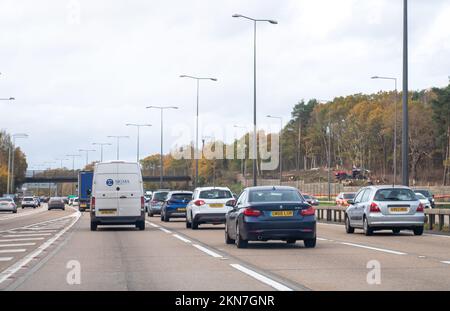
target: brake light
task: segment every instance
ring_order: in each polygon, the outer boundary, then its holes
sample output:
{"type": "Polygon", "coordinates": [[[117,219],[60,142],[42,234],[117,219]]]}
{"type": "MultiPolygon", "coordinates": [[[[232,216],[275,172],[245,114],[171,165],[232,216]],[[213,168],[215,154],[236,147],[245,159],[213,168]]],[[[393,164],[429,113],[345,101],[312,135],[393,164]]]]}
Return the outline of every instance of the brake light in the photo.
{"type": "Polygon", "coordinates": [[[311,216],[315,215],[315,209],[311,206],[306,209],[301,210],[301,215],[304,216],[311,216]]]}
{"type": "Polygon", "coordinates": [[[419,206],[418,206],[416,211],[419,212],[424,212],[424,207],[422,203],[419,203],[419,206]]]}
{"type": "Polygon", "coordinates": [[[91,197],[91,209],[95,209],[95,197],[91,197]]]}
{"type": "Polygon", "coordinates": [[[198,200],[194,201],[194,203],[196,206],[200,206],[205,205],[205,201],[203,200],[198,200]]]}
{"type": "Polygon", "coordinates": [[[141,209],[144,209],[145,205],[145,200],[144,196],[141,196],[141,209]]]}
{"type": "Polygon", "coordinates": [[[254,209],[250,208],[246,208],[245,210],[244,208],[243,214],[246,216],[251,216],[256,217],[261,215],[261,211],[254,209]]]}
{"type": "Polygon", "coordinates": [[[377,213],[381,212],[381,211],[377,204],[375,203],[371,203],[370,208],[370,212],[373,213],[377,213]]]}

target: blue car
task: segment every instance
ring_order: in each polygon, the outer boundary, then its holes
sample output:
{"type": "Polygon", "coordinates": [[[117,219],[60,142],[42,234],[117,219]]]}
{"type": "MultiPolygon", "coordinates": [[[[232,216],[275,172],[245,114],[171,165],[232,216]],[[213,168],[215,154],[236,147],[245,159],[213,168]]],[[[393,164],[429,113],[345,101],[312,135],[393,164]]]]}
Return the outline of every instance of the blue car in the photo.
{"type": "Polygon", "coordinates": [[[316,220],[314,208],[308,204],[297,189],[292,187],[278,186],[264,186],[260,187],[251,187],[244,189],[237,201],[231,200],[226,203],[233,208],[226,214],[225,235],[225,243],[230,244],[235,243],[238,248],[246,248],[249,241],[257,241],[280,240],[285,241],[289,244],[294,244],[298,240],[303,240],[306,248],[313,248],[316,244],[316,220]]]}
{"type": "Polygon", "coordinates": [[[170,218],[186,218],[186,206],[192,199],[193,192],[189,191],[172,191],[167,194],[167,197],[163,204],[161,208],[161,220],[165,222],[170,221],[170,218]]]}

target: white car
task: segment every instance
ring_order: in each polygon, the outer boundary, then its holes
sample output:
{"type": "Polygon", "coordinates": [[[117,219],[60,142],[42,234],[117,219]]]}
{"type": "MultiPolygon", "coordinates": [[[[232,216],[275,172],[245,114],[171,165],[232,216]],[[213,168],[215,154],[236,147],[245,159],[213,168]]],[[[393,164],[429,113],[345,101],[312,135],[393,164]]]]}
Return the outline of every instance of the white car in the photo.
{"type": "Polygon", "coordinates": [[[416,192],[415,194],[417,198],[424,207],[425,208],[431,209],[432,208],[430,203],[429,199],[424,196],[423,194],[416,192]]]}
{"type": "Polygon", "coordinates": [[[94,171],[92,191],[88,191],[88,195],[91,195],[91,211],[90,215],[91,221],[91,231],[97,230],[97,225],[134,225],[140,230],[145,230],[145,216],[144,203],[143,180],[139,163],[135,162],[113,161],[109,162],[96,163],[94,171]]]}
{"type": "Polygon", "coordinates": [[[10,211],[13,213],[17,213],[17,207],[13,199],[8,197],[1,197],[0,200],[0,211],[10,211]]]}
{"type": "Polygon", "coordinates": [[[227,202],[231,200],[235,200],[230,189],[226,187],[199,187],[194,190],[192,201],[189,202],[186,209],[186,228],[198,229],[199,224],[225,224],[225,215],[232,207],[226,205],[227,202]]]}
{"type": "Polygon", "coordinates": [[[22,209],[26,207],[38,208],[38,204],[34,197],[28,196],[30,197],[24,197],[21,202],[21,205],[22,209]]]}
{"type": "Polygon", "coordinates": [[[72,201],[72,205],[73,207],[77,207],[78,209],[79,205],[79,198],[77,197],[75,198],[73,198],[72,201]]]}

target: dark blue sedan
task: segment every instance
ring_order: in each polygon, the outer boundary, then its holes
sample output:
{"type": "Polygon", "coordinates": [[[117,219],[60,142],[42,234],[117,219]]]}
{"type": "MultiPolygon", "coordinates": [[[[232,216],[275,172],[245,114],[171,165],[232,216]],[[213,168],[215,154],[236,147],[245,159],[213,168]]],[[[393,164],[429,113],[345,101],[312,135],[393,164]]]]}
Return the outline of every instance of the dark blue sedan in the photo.
{"type": "Polygon", "coordinates": [[[238,248],[243,248],[247,247],[249,241],[283,240],[290,244],[294,244],[298,240],[303,240],[306,248],[313,248],[316,244],[316,225],[315,210],[304,199],[298,190],[292,187],[276,186],[264,186],[260,187],[251,187],[244,189],[237,201],[229,200],[226,205],[234,207],[226,214],[225,237],[226,244],[236,244],[238,248]]]}
{"type": "Polygon", "coordinates": [[[186,206],[192,199],[193,192],[189,191],[172,191],[167,194],[167,197],[161,208],[161,220],[165,222],[170,221],[170,218],[182,218],[186,217],[186,206]]]}

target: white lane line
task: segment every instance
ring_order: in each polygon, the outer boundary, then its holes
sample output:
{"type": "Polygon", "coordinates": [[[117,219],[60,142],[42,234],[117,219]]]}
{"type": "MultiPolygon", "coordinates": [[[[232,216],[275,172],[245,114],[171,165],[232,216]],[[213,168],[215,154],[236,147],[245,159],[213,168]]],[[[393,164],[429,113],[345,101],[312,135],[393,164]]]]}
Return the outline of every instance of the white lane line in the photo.
{"type": "Polygon", "coordinates": [[[5,250],[0,250],[0,254],[5,253],[17,253],[24,252],[27,250],[25,249],[9,249],[5,250]]]}
{"type": "Polygon", "coordinates": [[[194,244],[192,245],[201,251],[215,258],[222,258],[223,256],[209,249],[197,244],[194,244]]]}
{"type": "Polygon", "coordinates": [[[427,233],[423,234],[423,235],[428,236],[438,237],[445,238],[450,238],[450,235],[446,235],[432,234],[425,234],[427,233]]]}
{"type": "Polygon", "coordinates": [[[7,247],[12,247],[27,246],[31,246],[37,244],[35,243],[17,243],[15,244],[0,244],[0,248],[7,247]]]}
{"type": "Polygon", "coordinates": [[[46,211],[42,208],[38,208],[36,209],[31,211],[14,214],[8,217],[1,217],[0,220],[1,221],[12,219],[14,218],[18,218],[26,216],[35,214],[40,213],[46,211]]]}
{"type": "Polygon", "coordinates": [[[256,279],[274,288],[279,291],[292,291],[294,290],[290,288],[267,277],[264,276],[254,271],[242,266],[238,264],[230,264],[232,267],[256,279]]]}
{"type": "Polygon", "coordinates": [[[166,233],[172,233],[172,232],[164,228],[161,227],[158,229],[166,233]]]}
{"type": "Polygon", "coordinates": [[[64,219],[71,218],[75,218],[72,223],[62,230],[55,235],[40,246],[33,252],[29,254],[22,259],[11,266],[7,269],[0,273],[0,284],[2,283],[13,275],[24,266],[40,254],[51,245],[60,237],[72,227],[77,222],[81,215],[80,211],[75,213],[64,217],[64,219]]]}
{"type": "Polygon", "coordinates": [[[173,234],[174,237],[186,243],[191,243],[191,241],[177,234],[173,234]]]}
{"type": "Polygon", "coordinates": [[[382,252],[399,255],[407,255],[407,253],[397,251],[386,249],[379,248],[357,244],[345,242],[340,242],[340,244],[351,246],[368,249],[382,252]]]}
{"type": "Polygon", "coordinates": [[[44,234],[48,233],[50,234],[55,232],[55,230],[50,231],[44,230],[46,231],[42,230],[44,231],[31,231],[33,232],[25,231],[10,231],[6,233],[11,234],[28,234],[26,235],[35,234],[44,234]]]}
{"type": "Polygon", "coordinates": [[[9,261],[13,259],[13,257],[0,257],[0,262],[4,262],[9,261]]]}
{"type": "Polygon", "coordinates": [[[13,242],[30,241],[36,241],[46,239],[43,237],[36,237],[34,238],[24,238],[12,239],[8,239],[0,240],[0,242],[13,242]]]}
{"type": "Polygon", "coordinates": [[[324,241],[329,241],[329,240],[325,238],[321,238],[317,237],[317,240],[324,241]]]}
{"type": "Polygon", "coordinates": [[[345,227],[344,226],[343,224],[337,224],[327,223],[317,222],[317,225],[321,225],[332,226],[337,226],[341,228],[345,227]]]}
{"type": "Polygon", "coordinates": [[[148,222],[146,223],[153,227],[157,228],[161,227],[160,226],[150,222],[148,222]]]}
{"type": "Polygon", "coordinates": [[[24,232],[26,232],[30,233],[38,231],[38,232],[43,231],[54,232],[58,230],[56,229],[40,228],[25,228],[21,229],[12,229],[15,230],[24,230],[24,232]]]}
{"type": "Polygon", "coordinates": [[[441,263],[448,264],[450,265],[450,261],[441,261],[441,263]]]}
{"type": "Polygon", "coordinates": [[[14,234],[4,235],[1,237],[24,237],[41,236],[47,236],[52,234],[50,233],[37,233],[35,234],[14,234]]]}

